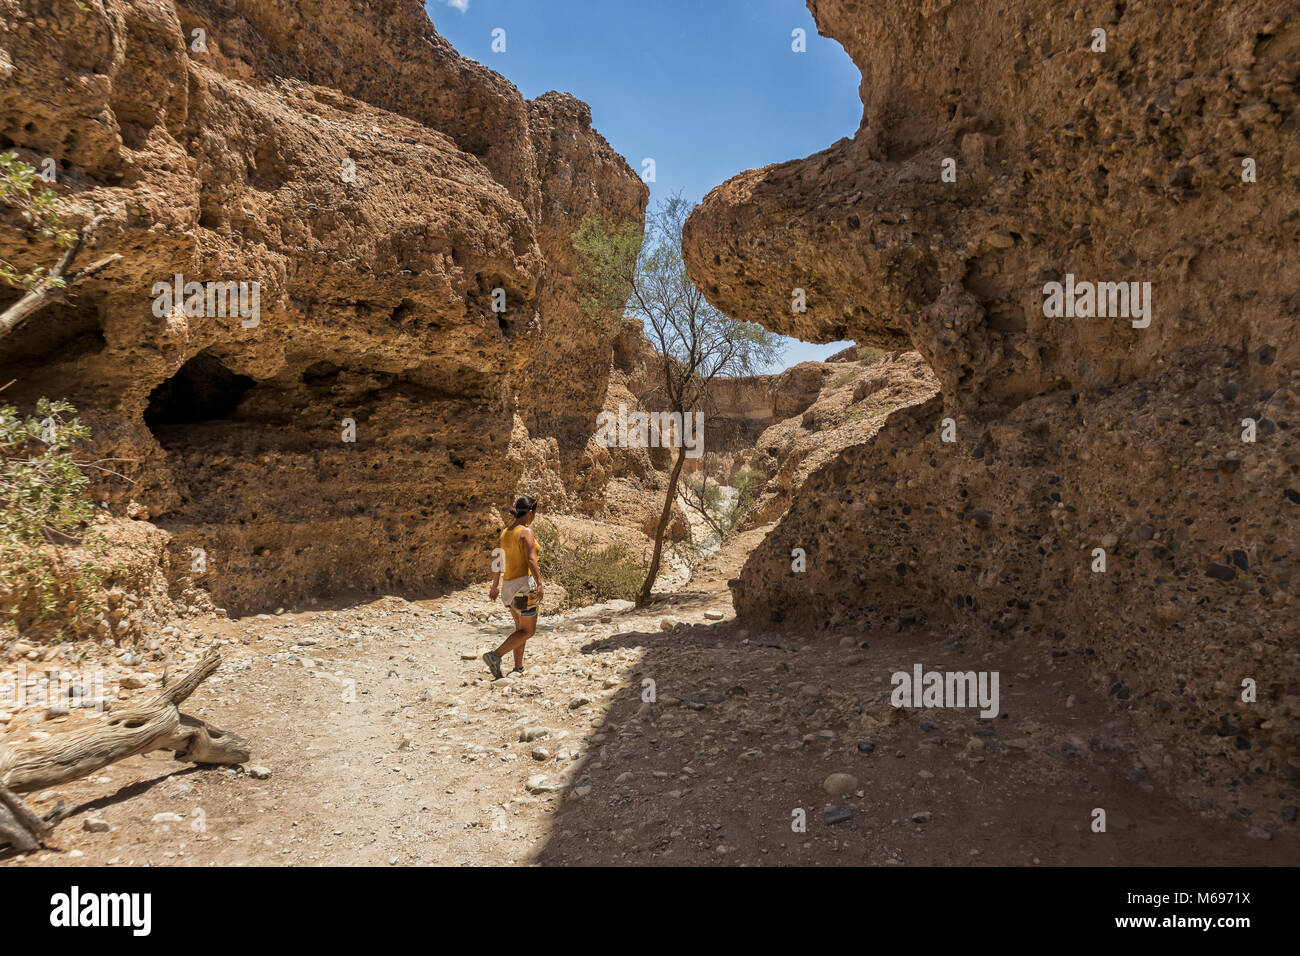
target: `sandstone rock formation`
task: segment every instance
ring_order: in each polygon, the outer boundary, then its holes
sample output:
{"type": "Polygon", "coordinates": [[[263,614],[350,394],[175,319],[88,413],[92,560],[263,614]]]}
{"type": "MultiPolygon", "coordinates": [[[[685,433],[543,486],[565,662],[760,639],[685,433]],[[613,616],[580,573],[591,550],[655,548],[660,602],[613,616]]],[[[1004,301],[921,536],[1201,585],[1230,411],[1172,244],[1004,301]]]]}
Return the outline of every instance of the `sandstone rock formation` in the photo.
{"type": "MultiPolygon", "coordinates": [[[[648,190],[594,130],[585,104],[555,92],[529,102],[505,79],[456,53],[433,29],[419,0],[216,0],[104,0],[85,5],[16,0],[0,8],[0,144],[34,165],[55,159],[60,197],[83,217],[108,217],[93,255],[121,252],[123,260],[0,343],[0,382],[16,380],[3,399],[23,407],[42,394],[70,399],[95,431],[98,454],[129,460],[118,467],[134,484],[102,481],[98,492],[114,510],[134,500],[135,513],[169,532],[173,579],[205,565],[193,578],[230,609],[254,609],[327,593],[416,590],[486,568],[489,532],[526,466],[551,474],[552,489],[579,475],[604,394],[611,343],[582,326],[569,235],[586,213],[640,221],[648,190]],[[155,284],[178,275],[195,282],[259,283],[257,316],[194,314],[178,304],[155,311],[155,284]],[[530,447],[539,432],[553,441],[530,447]]],[[[0,230],[0,256],[26,264],[55,258],[8,222],[0,230]]],[[[583,493],[604,493],[597,479],[583,493]]]]}
{"type": "Polygon", "coordinates": [[[893,412],[930,399],[938,389],[934,375],[917,352],[885,353],[875,358],[802,363],[778,375],[772,387],[774,409],[785,414],[758,436],[751,450],[740,459],[744,465],[760,470],[770,478],[740,527],[749,529],[779,519],[799,493],[805,481],[846,448],[870,441],[893,412]],[[815,385],[810,396],[806,388],[815,385]]]}
{"type": "Polygon", "coordinates": [[[808,159],[745,172],[714,190],[689,220],[684,246],[691,274],[719,309],[801,338],[916,349],[935,371],[940,395],[892,414],[872,443],[848,447],[808,479],[777,529],[752,556],[732,590],[742,614],[802,621],[861,619],[920,621],[970,634],[1045,641],[1059,653],[1089,656],[1116,706],[1138,711],[1193,791],[1223,783],[1231,801],[1276,813],[1276,783],[1300,781],[1300,703],[1295,556],[1300,549],[1300,395],[1296,387],[1300,269],[1300,148],[1296,108],[1300,39],[1290,5],[1280,2],[1105,3],[1075,9],[1039,0],[1007,4],[808,0],[820,31],[840,40],[862,71],[863,120],[857,134],[808,159]],[[1044,286],[1071,274],[1081,282],[1150,282],[1151,317],[1046,317],[1044,286]],[[794,547],[808,550],[807,573],[791,573],[794,547]],[[790,309],[794,289],[807,292],[807,312],[790,309]],[[1247,679],[1258,685],[1258,702],[1241,700],[1247,679]],[[1246,418],[1258,429],[1253,443],[1242,441],[1246,418]],[[1097,549],[1105,550],[1106,571],[1094,571],[1097,549]]]}

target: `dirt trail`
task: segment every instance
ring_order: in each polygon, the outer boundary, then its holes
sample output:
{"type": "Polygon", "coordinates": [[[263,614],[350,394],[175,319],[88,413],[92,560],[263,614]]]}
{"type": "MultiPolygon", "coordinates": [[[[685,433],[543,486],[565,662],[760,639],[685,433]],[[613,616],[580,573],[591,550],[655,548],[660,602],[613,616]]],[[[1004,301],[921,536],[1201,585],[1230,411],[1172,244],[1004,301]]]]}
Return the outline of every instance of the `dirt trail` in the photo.
{"type": "Polygon", "coordinates": [[[487,603],[482,586],[423,603],[387,598],[359,607],[211,622],[203,631],[225,641],[223,669],[190,702],[195,714],[254,739],[253,765],[270,769],[267,780],[238,771],[181,766],[162,754],[134,758],[45,796],[78,807],[55,831],[52,849],[4,865],[483,864],[665,864],[1282,863],[1299,859],[1294,832],[1268,833],[1182,807],[1141,768],[1161,758],[1140,750],[1125,714],[1114,712],[1077,662],[1052,656],[1048,642],[977,648],[915,634],[747,632],[734,622],[726,585],[767,528],[739,536],[705,564],[686,588],[645,611],[599,606],[545,619],[528,649],[527,674],[492,683],[477,655],[504,636],[506,612],[487,603]],[[890,674],[917,662],[931,670],[1000,670],[1002,717],[981,721],[974,710],[897,710],[889,706],[890,674]],[[832,799],[822,785],[832,772],[856,776],[857,792],[832,799]],[[1107,833],[1089,830],[1096,806],[1107,810],[1107,833]],[[84,821],[105,820],[108,832],[86,832],[84,821]],[[791,830],[799,810],[807,817],[806,833],[791,830]],[[665,617],[682,625],[661,631],[665,617]]]}

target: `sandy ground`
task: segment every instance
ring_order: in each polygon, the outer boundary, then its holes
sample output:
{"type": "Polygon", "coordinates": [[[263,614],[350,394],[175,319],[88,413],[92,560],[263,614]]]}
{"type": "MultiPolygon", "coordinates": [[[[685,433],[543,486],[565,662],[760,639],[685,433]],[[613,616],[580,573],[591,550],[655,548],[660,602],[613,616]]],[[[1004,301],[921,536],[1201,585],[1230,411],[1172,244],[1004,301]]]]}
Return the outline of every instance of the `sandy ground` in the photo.
{"type": "Polygon", "coordinates": [[[253,765],[271,772],[264,780],[241,770],[181,765],[162,753],[136,757],[32,799],[42,811],[59,801],[75,806],[41,853],[3,859],[3,865],[356,865],[665,864],[674,865],[1275,864],[1300,862],[1295,826],[1270,829],[1182,805],[1143,768],[1152,761],[1127,719],[1074,659],[1052,657],[1050,642],[1017,641],[993,648],[967,647],[942,635],[744,630],[734,620],[725,584],[767,529],[742,534],[702,566],[689,586],[640,613],[625,605],[588,608],[545,619],[528,650],[525,675],[492,682],[478,656],[508,632],[506,612],[487,603],[484,586],[423,603],[387,598],[360,606],[204,623],[205,637],[222,641],[223,666],[184,709],[254,740],[253,765]],[[999,670],[1002,716],[982,720],[974,710],[891,708],[889,675],[916,663],[938,670],[999,670]],[[823,786],[830,774],[851,774],[854,788],[834,797],[823,786]],[[1106,810],[1106,833],[1092,832],[1093,809],[1106,810]],[[104,833],[84,828],[92,818],[108,826],[104,833]]]}

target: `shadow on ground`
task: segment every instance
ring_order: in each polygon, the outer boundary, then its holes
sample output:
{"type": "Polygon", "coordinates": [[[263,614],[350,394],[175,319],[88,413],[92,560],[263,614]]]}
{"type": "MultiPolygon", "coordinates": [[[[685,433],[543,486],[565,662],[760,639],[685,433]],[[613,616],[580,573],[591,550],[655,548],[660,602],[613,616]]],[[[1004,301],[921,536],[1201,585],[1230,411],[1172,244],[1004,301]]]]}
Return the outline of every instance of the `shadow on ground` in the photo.
{"type": "Polygon", "coordinates": [[[581,653],[595,656],[629,645],[645,654],[631,681],[616,694],[588,741],[588,755],[556,813],[549,838],[534,858],[542,864],[670,865],[1283,864],[1300,858],[1293,825],[1262,838],[1250,836],[1250,822],[1187,808],[1144,769],[1140,740],[1128,715],[1092,683],[1085,659],[1054,659],[1049,649],[1026,638],[986,648],[914,633],[838,632],[814,636],[791,630],[752,632],[731,622],[679,627],[669,632],[629,632],[587,644],[581,653]],[[897,709],[890,706],[891,674],[916,664],[935,670],[997,670],[1000,674],[1000,715],[982,720],[975,709],[897,709]],[[856,777],[856,791],[833,799],[822,786],[836,772],[856,777]],[[1105,810],[1106,832],[1093,832],[1094,810],[1105,810]]]}

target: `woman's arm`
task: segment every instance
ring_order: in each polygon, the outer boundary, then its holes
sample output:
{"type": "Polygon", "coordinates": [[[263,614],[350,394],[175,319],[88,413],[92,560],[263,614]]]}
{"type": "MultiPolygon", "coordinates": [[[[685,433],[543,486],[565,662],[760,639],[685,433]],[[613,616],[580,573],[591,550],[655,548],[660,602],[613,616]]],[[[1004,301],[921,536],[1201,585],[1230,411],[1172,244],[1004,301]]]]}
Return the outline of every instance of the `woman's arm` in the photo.
{"type": "Polygon", "coordinates": [[[493,576],[489,596],[489,600],[496,600],[499,593],[500,584],[503,573],[501,569],[501,565],[504,560],[504,552],[499,548],[493,550],[492,554],[493,558],[493,576]]]}
{"type": "Polygon", "coordinates": [[[520,536],[525,542],[527,562],[530,572],[537,583],[536,594],[540,597],[543,593],[542,581],[538,561],[538,552],[535,537],[530,529],[524,529],[520,536]]]}

